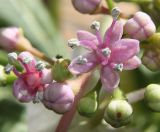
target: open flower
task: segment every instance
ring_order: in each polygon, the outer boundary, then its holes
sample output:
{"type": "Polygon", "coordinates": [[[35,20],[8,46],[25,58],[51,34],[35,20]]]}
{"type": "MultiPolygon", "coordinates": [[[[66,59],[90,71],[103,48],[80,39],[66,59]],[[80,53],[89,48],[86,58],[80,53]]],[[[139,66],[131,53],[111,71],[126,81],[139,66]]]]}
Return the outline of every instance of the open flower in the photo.
{"type": "Polygon", "coordinates": [[[41,65],[36,62],[35,58],[28,52],[23,52],[18,55],[17,57],[15,53],[8,54],[13,62],[14,58],[16,60],[22,65],[25,70],[23,73],[18,72],[16,68],[13,65],[13,71],[18,78],[14,83],[13,88],[13,93],[16,98],[20,101],[23,102],[27,102],[32,101],[35,97],[38,91],[42,91],[46,83],[50,83],[52,80],[52,79],[49,75],[49,71],[46,69],[45,68],[43,69],[41,65]]]}
{"type": "Polygon", "coordinates": [[[103,86],[107,91],[111,91],[118,86],[120,80],[118,72],[124,70],[131,70],[137,68],[141,63],[140,59],[136,56],[140,49],[139,48],[139,41],[134,39],[127,39],[129,38],[122,39],[123,29],[123,24],[119,21],[117,19],[118,14],[119,16],[119,12],[115,7],[112,12],[113,20],[112,24],[106,32],[104,38],[105,39],[102,39],[99,31],[100,24],[97,22],[95,22],[90,26],[96,30],[96,35],[94,35],[86,31],[78,31],[77,36],[78,36],[78,40],[74,39],[69,40],[68,44],[72,47],[78,46],[82,46],[88,49],[89,53],[82,55],[79,56],[72,61],[68,68],[69,68],[70,72],[74,74],[80,74],[88,72],[93,69],[97,66],[100,65],[100,69],[101,81],[103,86]]]}

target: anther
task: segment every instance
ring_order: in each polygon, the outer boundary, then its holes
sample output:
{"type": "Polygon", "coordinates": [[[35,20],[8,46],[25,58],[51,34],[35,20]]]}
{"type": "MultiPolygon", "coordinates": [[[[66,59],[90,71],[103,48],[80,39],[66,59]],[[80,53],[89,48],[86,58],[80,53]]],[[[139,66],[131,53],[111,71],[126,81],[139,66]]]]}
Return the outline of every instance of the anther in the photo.
{"type": "Polygon", "coordinates": [[[119,15],[120,15],[120,11],[118,7],[116,7],[112,9],[112,13],[111,13],[114,20],[118,19],[119,15]]]}
{"type": "Polygon", "coordinates": [[[8,59],[11,64],[14,64],[17,60],[17,54],[14,52],[8,54],[8,59]]]}
{"type": "Polygon", "coordinates": [[[100,22],[96,21],[93,21],[90,27],[93,29],[98,30],[100,29],[100,22]]]}
{"type": "Polygon", "coordinates": [[[72,48],[78,47],[80,45],[78,40],[74,38],[69,40],[68,41],[68,46],[72,48]]]}
{"type": "Polygon", "coordinates": [[[82,65],[87,63],[88,62],[86,58],[84,58],[81,56],[79,56],[77,60],[77,64],[82,64],[82,65]]]}
{"type": "Polygon", "coordinates": [[[10,73],[13,69],[13,65],[7,64],[4,68],[4,70],[6,74],[10,74],[10,73]]]}
{"type": "Polygon", "coordinates": [[[102,54],[107,57],[109,57],[111,53],[111,50],[108,48],[104,48],[106,49],[102,49],[102,54]]]}
{"type": "Polygon", "coordinates": [[[120,73],[123,69],[123,64],[121,62],[120,64],[116,64],[115,66],[115,70],[120,71],[120,73]]]}
{"type": "Polygon", "coordinates": [[[46,66],[44,62],[40,61],[38,61],[36,65],[36,69],[39,71],[42,71],[46,66]]]}

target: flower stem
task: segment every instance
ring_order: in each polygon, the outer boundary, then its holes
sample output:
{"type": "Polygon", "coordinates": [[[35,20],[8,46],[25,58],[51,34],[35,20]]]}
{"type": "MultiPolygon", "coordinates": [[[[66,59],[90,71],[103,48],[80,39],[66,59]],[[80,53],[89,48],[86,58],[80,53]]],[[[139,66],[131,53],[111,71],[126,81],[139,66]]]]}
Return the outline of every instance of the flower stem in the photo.
{"type": "Polygon", "coordinates": [[[78,83],[79,85],[79,87],[80,89],[75,98],[75,100],[71,110],[63,115],[61,119],[60,120],[55,132],[67,132],[69,127],[76,112],[76,109],[79,101],[83,95],[84,91],[85,93],[85,89],[86,87],[85,86],[91,74],[92,73],[87,73],[85,74],[84,74],[80,77],[79,78],[76,82],[76,80],[73,80],[73,84],[72,82],[69,82],[72,87],[75,85],[75,87],[78,83]]]}
{"type": "Polygon", "coordinates": [[[142,3],[151,3],[153,1],[151,0],[114,0],[117,2],[129,2],[142,3]]]}
{"type": "Polygon", "coordinates": [[[111,11],[114,7],[114,3],[113,0],[105,0],[107,4],[110,11],[111,13],[111,11]]]}

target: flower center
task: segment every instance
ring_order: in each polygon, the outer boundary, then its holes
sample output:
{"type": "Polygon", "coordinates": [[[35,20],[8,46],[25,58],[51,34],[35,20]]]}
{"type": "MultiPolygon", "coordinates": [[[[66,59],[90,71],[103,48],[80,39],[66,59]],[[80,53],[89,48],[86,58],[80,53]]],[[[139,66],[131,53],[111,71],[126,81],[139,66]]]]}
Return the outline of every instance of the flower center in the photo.
{"type": "Polygon", "coordinates": [[[102,53],[105,57],[109,57],[111,53],[111,50],[108,48],[104,48],[106,49],[102,49],[102,53]]]}

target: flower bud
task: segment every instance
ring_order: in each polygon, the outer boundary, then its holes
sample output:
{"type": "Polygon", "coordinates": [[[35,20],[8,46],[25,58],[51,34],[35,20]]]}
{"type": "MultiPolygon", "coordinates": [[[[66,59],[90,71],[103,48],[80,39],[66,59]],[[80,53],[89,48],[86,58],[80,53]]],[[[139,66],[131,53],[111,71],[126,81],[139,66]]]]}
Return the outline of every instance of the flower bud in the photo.
{"type": "Polygon", "coordinates": [[[59,60],[56,62],[55,63],[53,67],[52,68],[52,73],[54,80],[62,82],[72,77],[72,75],[68,69],[68,66],[70,62],[70,61],[66,59],[64,60],[59,60]]]}
{"type": "Polygon", "coordinates": [[[97,96],[97,92],[95,91],[93,92],[92,92],[88,94],[82,98],[81,99],[78,105],[78,110],[79,114],[83,116],[90,117],[96,112],[98,107],[97,96]]]}
{"type": "Polygon", "coordinates": [[[126,23],[124,27],[125,32],[131,37],[135,39],[142,40],[144,40],[148,38],[154,34],[156,30],[155,24],[154,24],[149,15],[143,12],[138,12],[132,17],[134,18],[129,19],[126,23]]]}
{"type": "Polygon", "coordinates": [[[19,28],[13,27],[10,27],[6,28],[1,28],[0,31],[0,46],[6,50],[11,51],[18,49],[21,49],[23,47],[28,47],[26,46],[30,47],[31,46],[29,42],[27,42],[27,41],[24,37],[21,29],[19,28]],[[24,42],[25,40],[25,44],[22,43],[22,41],[24,42]]]}
{"type": "Polygon", "coordinates": [[[50,84],[45,88],[43,96],[43,100],[42,101],[46,108],[47,108],[54,111],[55,112],[59,114],[62,114],[70,110],[74,101],[74,95],[72,90],[70,86],[66,84],[54,82],[50,84]]]}
{"type": "Polygon", "coordinates": [[[152,71],[155,71],[160,70],[160,54],[158,49],[149,49],[145,51],[144,54],[142,58],[142,62],[146,67],[152,71]]]}
{"type": "Polygon", "coordinates": [[[86,14],[90,14],[95,13],[93,12],[97,9],[101,2],[101,0],[72,0],[72,3],[75,9],[81,13],[86,14]]]}
{"type": "Polygon", "coordinates": [[[107,123],[108,123],[112,126],[116,128],[121,127],[128,124],[130,122],[132,115],[133,110],[132,109],[131,105],[125,100],[121,100],[115,99],[116,100],[111,100],[111,101],[108,105],[105,111],[104,118],[107,123]]]}
{"type": "Polygon", "coordinates": [[[155,111],[158,112],[160,112],[160,101],[159,103],[160,99],[160,85],[156,84],[151,84],[147,86],[144,94],[145,95],[145,99],[147,103],[147,104],[149,107],[150,108],[155,111]]]}

